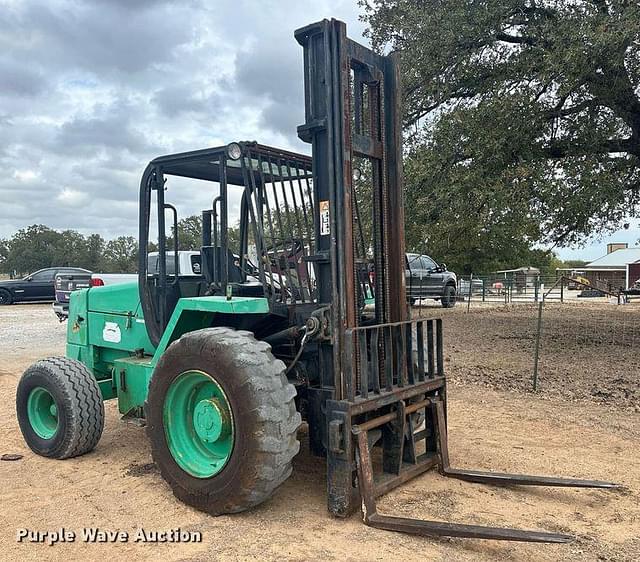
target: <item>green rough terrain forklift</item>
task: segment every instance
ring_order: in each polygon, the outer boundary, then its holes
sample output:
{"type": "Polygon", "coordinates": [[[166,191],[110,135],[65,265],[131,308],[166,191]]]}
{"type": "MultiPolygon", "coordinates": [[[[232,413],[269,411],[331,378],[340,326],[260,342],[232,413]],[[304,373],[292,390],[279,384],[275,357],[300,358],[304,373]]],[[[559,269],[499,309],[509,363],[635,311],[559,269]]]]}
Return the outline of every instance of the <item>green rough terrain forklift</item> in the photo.
{"type": "Polygon", "coordinates": [[[25,371],[17,390],[17,418],[28,446],[42,456],[63,459],[85,454],[96,446],[103,430],[105,400],[116,398],[121,415],[145,420],[154,461],[179,500],[215,515],[243,511],[266,500],[289,477],[299,446],[296,434],[303,418],[307,421],[311,452],[327,458],[328,511],[343,518],[361,507],[365,523],[375,527],[430,536],[438,535],[546,542],[567,542],[567,535],[397,518],[376,513],[376,497],[435,466],[446,476],[482,483],[613,488],[606,482],[459,470],[449,466],[446,432],[446,398],[442,320],[409,318],[406,298],[399,79],[397,55],[381,56],[347,38],[343,22],[323,20],[294,33],[304,52],[305,123],[297,129],[301,139],[312,144],[312,157],[249,142],[156,158],[145,169],[140,185],[139,282],[76,291],[71,295],[66,356],[40,360],[25,371]],[[174,177],[204,180],[214,191],[211,208],[204,211],[200,276],[179,276],[177,209],[165,199],[174,177]],[[240,202],[240,240],[229,239],[230,200],[240,202]],[[157,227],[158,269],[150,272],[147,263],[152,224],[157,227]],[[167,237],[167,215],[175,235],[167,237]]]}

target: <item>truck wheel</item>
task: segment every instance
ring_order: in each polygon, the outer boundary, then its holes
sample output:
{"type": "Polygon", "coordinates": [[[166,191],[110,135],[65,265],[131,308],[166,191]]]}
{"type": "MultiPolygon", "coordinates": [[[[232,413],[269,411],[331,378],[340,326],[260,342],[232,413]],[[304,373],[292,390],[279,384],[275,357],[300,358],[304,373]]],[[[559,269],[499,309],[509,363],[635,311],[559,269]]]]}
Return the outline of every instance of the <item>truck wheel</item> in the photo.
{"type": "Polygon", "coordinates": [[[58,459],[63,459],[81,455],[93,450],[100,438],[104,424],[104,405],[97,381],[85,365],[75,360],[64,357],[55,357],[39,361],[27,369],[22,376],[18,385],[16,396],[16,406],[19,425],[27,445],[36,453],[42,456],[58,459]]]}
{"type": "Polygon", "coordinates": [[[456,301],[456,291],[454,285],[447,285],[445,287],[443,296],[441,300],[442,307],[447,308],[454,308],[456,301]]]}
{"type": "Polygon", "coordinates": [[[8,305],[12,304],[13,300],[12,296],[10,292],[4,289],[0,289],[0,305],[8,305]]]}
{"type": "Polygon", "coordinates": [[[266,500],[291,475],[293,458],[300,449],[296,434],[302,420],[293,403],[296,391],[286,378],[284,362],[273,358],[269,344],[256,340],[250,332],[217,327],[187,333],[169,347],[160,360],[151,379],[146,407],[147,432],[150,439],[153,458],[177,498],[190,505],[214,515],[244,511],[266,500]]]}

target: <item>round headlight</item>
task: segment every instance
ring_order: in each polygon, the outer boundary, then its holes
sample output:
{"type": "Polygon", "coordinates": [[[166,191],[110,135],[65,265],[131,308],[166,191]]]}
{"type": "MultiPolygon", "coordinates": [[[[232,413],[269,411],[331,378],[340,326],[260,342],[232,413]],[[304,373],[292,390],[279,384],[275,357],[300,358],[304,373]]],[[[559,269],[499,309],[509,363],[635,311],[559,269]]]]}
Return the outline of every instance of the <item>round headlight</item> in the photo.
{"type": "Polygon", "coordinates": [[[227,145],[226,151],[228,158],[233,160],[237,160],[241,158],[242,154],[242,149],[239,144],[234,142],[227,145]]]}

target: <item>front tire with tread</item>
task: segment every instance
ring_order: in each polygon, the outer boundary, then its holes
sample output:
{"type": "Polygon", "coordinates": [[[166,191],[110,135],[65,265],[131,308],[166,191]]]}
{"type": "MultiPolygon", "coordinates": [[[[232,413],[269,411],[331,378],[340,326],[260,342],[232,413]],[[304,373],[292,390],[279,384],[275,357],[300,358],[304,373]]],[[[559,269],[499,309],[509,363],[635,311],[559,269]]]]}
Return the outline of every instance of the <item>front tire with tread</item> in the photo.
{"type": "Polygon", "coordinates": [[[25,371],[19,382],[16,394],[16,408],[19,425],[26,443],[35,453],[49,458],[64,459],[82,455],[94,449],[100,439],[104,425],[104,404],[97,381],[93,375],[85,365],[76,360],[64,357],[53,357],[36,362],[25,371]],[[29,397],[34,393],[44,390],[51,398],[56,408],[57,424],[52,435],[47,438],[40,435],[30,419],[28,406],[29,397]]]}
{"type": "Polygon", "coordinates": [[[146,407],[147,432],[150,439],[153,458],[177,498],[190,505],[213,515],[244,511],[267,500],[292,472],[292,458],[300,451],[296,432],[302,420],[295,407],[296,389],[288,381],[285,374],[285,364],[273,356],[267,343],[256,340],[251,332],[217,327],[189,332],[171,344],[160,360],[151,379],[146,407]],[[221,471],[210,477],[197,477],[183,470],[173,458],[167,440],[163,414],[165,398],[172,383],[182,374],[191,371],[200,371],[213,378],[228,398],[234,426],[234,443],[230,457],[221,471]]]}

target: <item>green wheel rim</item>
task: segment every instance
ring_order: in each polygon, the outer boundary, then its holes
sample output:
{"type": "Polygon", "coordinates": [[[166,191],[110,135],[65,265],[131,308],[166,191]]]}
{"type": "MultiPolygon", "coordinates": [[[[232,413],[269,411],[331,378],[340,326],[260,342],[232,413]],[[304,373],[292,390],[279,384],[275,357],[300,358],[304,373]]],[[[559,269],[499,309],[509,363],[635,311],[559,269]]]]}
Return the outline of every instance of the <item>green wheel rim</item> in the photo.
{"type": "Polygon", "coordinates": [[[234,426],[231,408],[226,395],[221,387],[213,377],[201,371],[187,371],[182,373],[171,383],[165,398],[163,408],[163,418],[166,441],[170,452],[176,463],[187,473],[198,478],[209,478],[215,476],[224,468],[232,454],[234,442],[234,426]]]}
{"type": "Polygon", "coordinates": [[[59,423],[58,416],[58,409],[54,399],[50,392],[41,387],[36,387],[30,393],[27,402],[27,412],[30,425],[36,434],[43,439],[51,439],[55,434],[58,428],[59,423]]]}

